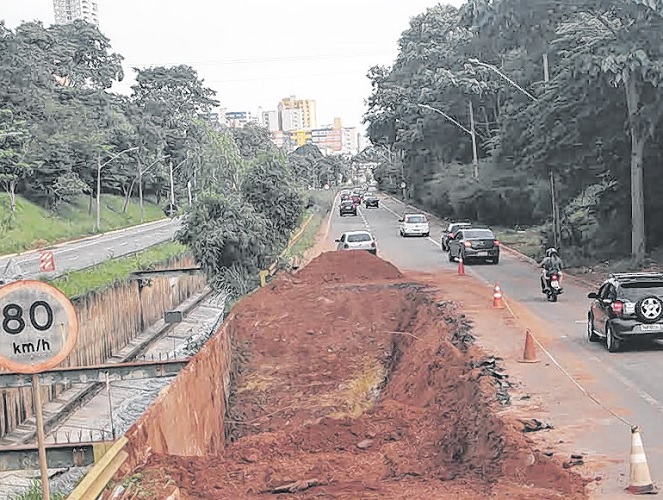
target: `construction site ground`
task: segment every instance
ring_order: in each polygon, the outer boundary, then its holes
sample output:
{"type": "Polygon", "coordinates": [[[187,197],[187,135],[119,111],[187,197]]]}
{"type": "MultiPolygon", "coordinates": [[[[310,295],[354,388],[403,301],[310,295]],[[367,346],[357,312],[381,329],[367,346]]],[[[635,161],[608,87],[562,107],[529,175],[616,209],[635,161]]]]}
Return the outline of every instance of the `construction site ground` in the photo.
{"type": "MultiPolygon", "coordinates": [[[[165,498],[176,484],[183,499],[257,498],[262,496],[312,498],[454,499],[458,498],[565,499],[585,498],[600,485],[601,463],[571,457],[576,451],[567,428],[546,429],[548,405],[561,402],[571,383],[544,360],[538,365],[514,363],[523,354],[524,326],[506,310],[491,308],[492,292],[480,281],[445,270],[432,273],[402,273],[388,262],[364,252],[326,252],[297,273],[281,275],[267,287],[240,302],[233,311],[237,328],[234,357],[240,372],[234,383],[227,423],[229,442],[223,455],[201,457],[153,456],[124,480],[129,487],[122,498],[165,498]],[[533,386],[546,378],[547,392],[533,386]]],[[[330,250],[329,239],[323,239],[316,250],[330,250]]]]}

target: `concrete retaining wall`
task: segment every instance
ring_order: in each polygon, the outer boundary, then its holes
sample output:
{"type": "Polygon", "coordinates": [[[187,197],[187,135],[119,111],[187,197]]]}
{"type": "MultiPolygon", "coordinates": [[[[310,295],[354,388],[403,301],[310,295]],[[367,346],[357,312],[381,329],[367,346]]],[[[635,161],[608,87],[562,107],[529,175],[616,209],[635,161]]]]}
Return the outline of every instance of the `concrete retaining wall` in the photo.
{"type": "Polygon", "coordinates": [[[129,441],[124,449],[130,455],[120,471],[120,475],[129,473],[138,465],[144,463],[150,453],[168,454],[186,456],[199,456],[220,454],[225,446],[225,428],[224,417],[228,403],[231,381],[232,357],[233,316],[230,315],[216,333],[180,373],[169,386],[165,388],[136,424],[125,434],[129,441]]]}
{"type": "MultiPolygon", "coordinates": [[[[163,318],[164,312],[174,308],[205,287],[205,277],[201,275],[175,278],[153,278],[150,285],[139,290],[137,281],[119,281],[100,292],[93,292],[72,301],[78,314],[80,329],[77,345],[70,355],[60,366],[86,366],[104,363],[110,357],[125,346],[148,326],[163,318]]],[[[15,428],[33,415],[33,401],[31,388],[0,390],[0,439],[12,432],[15,428]]],[[[183,256],[169,261],[157,267],[159,269],[196,266],[191,256],[183,256]]],[[[50,401],[69,388],[61,385],[43,387],[43,398],[45,402],[50,401]]]]}

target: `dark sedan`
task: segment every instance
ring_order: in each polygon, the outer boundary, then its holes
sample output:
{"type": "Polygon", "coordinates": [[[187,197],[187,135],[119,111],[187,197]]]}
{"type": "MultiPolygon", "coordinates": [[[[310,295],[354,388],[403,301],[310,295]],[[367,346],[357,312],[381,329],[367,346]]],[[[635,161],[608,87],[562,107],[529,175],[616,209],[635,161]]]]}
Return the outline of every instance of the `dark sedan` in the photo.
{"type": "Polygon", "coordinates": [[[499,242],[492,231],[488,229],[467,228],[459,230],[455,235],[453,239],[449,241],[449,261],[452,262],[457,259],[462,258],[463,262],[467,262],[470,259],[480,259],[486,261],[490,261],[494,264],[499,264],[500,251],[499,242]]]}
{"type": "Polygon", "coordinates": [[[341,217],[345,215],[350,215],[357,216],[357,206],[353,201],[349,200],[345,200],[340,203],[339,208],[339,214],[341,217]]]}
{"type": "Polygon", "coordinates": [[[364,198],[364,203],[366,208],[379,208],[379,200],[375,195],[367,194],[364,198]]]}

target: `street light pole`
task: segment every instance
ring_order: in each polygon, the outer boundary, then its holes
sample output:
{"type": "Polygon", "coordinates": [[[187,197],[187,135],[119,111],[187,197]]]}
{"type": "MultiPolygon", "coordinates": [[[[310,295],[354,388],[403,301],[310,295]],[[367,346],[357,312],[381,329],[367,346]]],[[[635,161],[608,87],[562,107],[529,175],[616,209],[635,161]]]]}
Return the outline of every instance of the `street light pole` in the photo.
{"type": "Polygon", "coordinates": [[[526,90],[524,89],[502,72],[496,67],[492,65],[482,62],[475,58],[467,59],[470,63],[484,67],[496,73],[510,84],[528,97],[533,101],[538,101],[538,99],[526,90]]]}
{"type": "Polygon", "coordinates": [[[473,154],[473,166],[474,170],[473,172],[474,178],[478,179],[479,175],[478,168],[478,161],[477,144],[476,137],[474,116],[473,105],[472,101],[470,99],[469,104],[469,108],[470,120],[471,126],[470,126],[472,142],[473,154]]]}
{"type": "Polygon", "coordinates": [[[96,198],[96,230],[100,232],[100,206],[101,184],[101,171],[103,167],[104,167],[120,156],[127,153],[138,149],[138,147],[133,147],[124,150],[114,155],[108,160],[102,164],[100,155],[97,156],[97,174],[96,191],[97,189],[96,198]]]}
{"type": "Polygon", "coordinates": [[[436,112],[440,114],[463,131],[471,136],[473,148],[473,176],[478,179],[478,156],[476,136],[474,121],[473,107],[471,101],[469,102],[470,112],[471,128],[469,129],[462,125],[456,120],[439,109],[425,104],[418,103],[417,105],[422,108],[436,112]]]}
{"type": "MultiPolygon", "coordinates": [[[[550,178],[550,184],[553,222],[553,242],[556,247],[560,246],[561,242],[561,227],[558,202],[556,188],[556,182],[554,173],[551,169],[549,172],[550,178]]],[[[537,102],[537,98],[516,83],[494,66],[480,61],[476,57],[468,60],[469,62],[492,70],[514,87],[531,99],[532,101],[537,102]]],[[[544,72],[544,82],[549,83],[549,70],[547,53],[543,55],[544,72]]]]}

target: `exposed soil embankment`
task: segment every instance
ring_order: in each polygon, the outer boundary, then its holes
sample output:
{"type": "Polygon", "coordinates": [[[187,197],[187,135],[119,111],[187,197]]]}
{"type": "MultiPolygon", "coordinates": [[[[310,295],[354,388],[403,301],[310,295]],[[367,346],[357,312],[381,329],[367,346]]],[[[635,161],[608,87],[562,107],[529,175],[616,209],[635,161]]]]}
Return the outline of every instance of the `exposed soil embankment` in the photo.
{"type": "MultiPolygon", "coordinates": [[[[471,343],[470,326],[451,303],[437,303],[423,285],[410,282],[392,265],[364,252],[334,252],[321,255],[296,275],[282,277],[235,307],[232,328],[239,372],[234,383],[226,424],[228,441],[224,451],[213,456],[189,457],[151,453],[146,463],[132,472],[141,474],[140,490],[163,495],[175,482],[184,498],[256,498],[267,493],[289,493],[299,498],[434,498],[438,499],[467,498],[566,499],[585,498],[583,479],[537,451],[514,426],[496,416],[497,396],[495,381],[480,365],[485,355],[471,343]]],[[[176,411],[186,415],[186,402],[181,405],[176,411]]]]}

